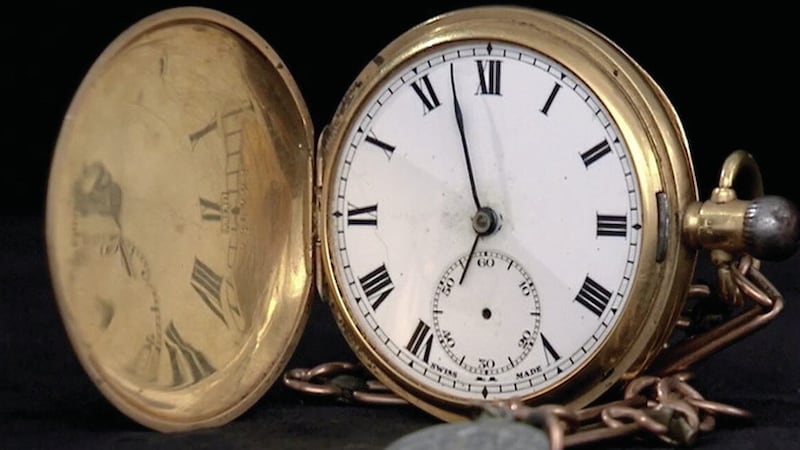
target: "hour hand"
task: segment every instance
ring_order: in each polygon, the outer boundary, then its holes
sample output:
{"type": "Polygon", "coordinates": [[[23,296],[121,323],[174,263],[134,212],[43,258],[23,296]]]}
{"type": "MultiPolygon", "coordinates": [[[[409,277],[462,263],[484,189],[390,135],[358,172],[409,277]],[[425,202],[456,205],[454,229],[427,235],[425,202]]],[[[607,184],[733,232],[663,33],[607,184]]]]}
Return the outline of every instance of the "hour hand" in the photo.
{"type": "Polygon", "coordinates": [[[465,264],[464,269],[459,280],[459,285],[463,284],[464,279],[474,255],[479,239],[484,236],[487,236],[497,231],[500,227],[500,217],[493,209],[486,207],[481,207],[472,218],[472,226],[476,234],[465,264]]]}

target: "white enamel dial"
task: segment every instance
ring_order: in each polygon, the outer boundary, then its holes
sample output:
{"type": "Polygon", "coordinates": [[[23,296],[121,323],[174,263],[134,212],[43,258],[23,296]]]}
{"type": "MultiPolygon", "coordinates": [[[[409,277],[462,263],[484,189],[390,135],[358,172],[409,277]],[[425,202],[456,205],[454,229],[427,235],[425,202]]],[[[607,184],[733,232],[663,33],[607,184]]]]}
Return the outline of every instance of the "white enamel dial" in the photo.
{"type": "Polygon", "coordinates": [[[629,153],[609,112],[581,80],[546,56],[516,45],[501,42],[471,41],[438,46],[401,66],[372,92],[349,129],[334,165],[329,199],[328,238],[331,261],[345,307],[376,355],[404,377],[445,398],[476,400],[528,396],[544,390],[579,370],[605,341],[629,300],[629,290],[638,259],[641,229],[640,192],[629,153]],[[480,209],[491,213],[492,226],[482,230],[475,218],[480,209]],[[452,299],[442,297],[442,281],[453,277],[452,299]],[[476,264],[492,256],[497,266],[489,270],[476,264]],[[530,286],[530,296],[523,295],[524,286],[530,286]]]}

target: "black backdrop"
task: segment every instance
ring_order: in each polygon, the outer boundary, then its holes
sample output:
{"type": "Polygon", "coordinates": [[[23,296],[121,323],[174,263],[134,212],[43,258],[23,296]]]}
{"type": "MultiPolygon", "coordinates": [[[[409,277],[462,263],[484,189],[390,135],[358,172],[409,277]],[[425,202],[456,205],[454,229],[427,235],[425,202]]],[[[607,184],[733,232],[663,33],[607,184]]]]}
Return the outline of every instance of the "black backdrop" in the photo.
{"type": "MultiPolygon", "coordinates": [[[[381,48],[409,27],[446,10],[478,4],[471,1],[367,2],[365,7],[353,2],[231,2],[215,1],[107,2],[97,6],[19,4],[3,13],[0,40],[3,54],[2,82],[5,111],[2,127],[5,162],[0,182],[4,196],[0,234],[2,270],[0,328],[0,447],[30,448],[63,445],[98,448],[113,444],[136,448],[141,446],[377,448],[409,431],[435,422],[414,410],[354,407],[301,397],[276,385],[261,402],[236,422],[220,430],[168,437],[145,431],[114,410],[96,391],[75,360],[55,309],[48,278],[43,240],[43,209],[50,158],[63,115],[85,72],[107,44],[132,23],[160,9],[188,4],[216,8],[239,18],[261,34],[283,58],[303,93],[317,131],[328,121],[351,81],[381,48]]],[[[606,34],[639,62],[665,90],[682,119],[692,151],[701,197],[708,196],[724,157],[735,148],[752,151],[762,168],[767,193],[780,194],[798,202],[800,194],[792,156],[797,153],[797,102],[792,14],[765,2],[713,8],[697,2],[581,2],[531,1],[524,4],[571,16],[606,34]]],[[[700,442],[706,447],[777,448],[800,435],[800,363],[798,315],[800,257],[779,264],[767,263],[765,269],[786,292],[789,305],[776,325],[700,366],[701,386],[725,400],[737,400],[756,411],[761,419],[741,429],[735,424],[700,442]]],[[[306,365],[331,359],[353,359],[322,305],[315,303],[310,323],[291,364],[306,365]]],[[[643,445],[634,440],[623,445],[643,445]]]]}
{"type": "MultiPolygon", "coordinates": [[[[191,2],[167,1],[109,2],[100,7],[28,4],[3,14],[2,36],[4,61],[2,75],[4,96],[13,101],[5,106],[10,119],[2,120],[7,158],[17,161],[3,176],[4,214],[41,214],[49,160],[60,123],[71,97],[90,65],[108,43],[132,23],[158,10],[181,5],[209,6],[236,16],[260,33],[279,53],[300,86],[318,131],[328,121],[349,85],[368,61],[396,36],[416,24],[446,10],[489,2],[465,1],[439,1],[371,2],[362,8],[355,2],[320,2],[315,6],[302,1],[260,2],[197,1],[191,2]]],[[[722,160],[732,150],[742,148],[755,154],[767,180],[766,191],[800,199],[800,190],[790,174],[789,156],[795,153],[797,121],[794,59],[792,14],[767,2],[720,8],[704,8],[693,2],[611,2],[517,1],[524,4],[571,16],[608,35],[640,63],[663,88],[682,118],[691,146],[702,194],[707,196],[722,160]]]]}

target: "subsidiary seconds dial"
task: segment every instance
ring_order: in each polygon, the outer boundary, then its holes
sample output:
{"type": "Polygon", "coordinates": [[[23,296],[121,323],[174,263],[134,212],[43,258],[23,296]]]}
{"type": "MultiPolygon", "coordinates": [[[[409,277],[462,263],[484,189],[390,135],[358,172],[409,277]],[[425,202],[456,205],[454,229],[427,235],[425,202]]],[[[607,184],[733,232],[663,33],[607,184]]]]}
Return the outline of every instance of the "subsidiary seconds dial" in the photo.
{"type": "Polygon", "coordinates": [[[468,257],[464,256],[447,268],[438,285],[432,303],[433,326],[440,345],[451,359],[468,372],[488,377],[486,381],[491,381],[491,376],[508,371],[518,366],[529,354],[539,333],[541,310],[538,296],[532,279],[521,265],[509,256],[496,251],[481,251],[473,255],[470,276],[459,282],[467,264],[468,257]]]}

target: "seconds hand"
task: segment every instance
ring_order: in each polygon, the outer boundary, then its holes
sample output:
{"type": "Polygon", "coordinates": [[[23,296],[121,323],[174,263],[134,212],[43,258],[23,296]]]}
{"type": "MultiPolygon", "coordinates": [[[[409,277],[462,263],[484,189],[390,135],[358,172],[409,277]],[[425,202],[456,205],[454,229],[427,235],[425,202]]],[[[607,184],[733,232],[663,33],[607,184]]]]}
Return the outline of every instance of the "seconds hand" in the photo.
{"type": "Polygon", "coordinates": [[[451,62],[450,71],[451,85],[454,104],[454,113],[460,136],[473,198],[477,210],[476,214],[473,218],[473,229],[477,232],[471,247],[464,269],[459,280],[459,284],[462,284],[474,254],[479,238],[486,235],[490,234],[496,230],[497,221],[497,217],[493,210],[482,207],[478,197],[476,185],[471,163],[464,127],[463,115],[461,109],[457,96],[454,78],[454,68],[451,62]]]}

